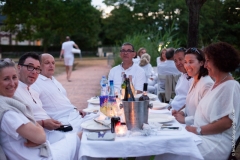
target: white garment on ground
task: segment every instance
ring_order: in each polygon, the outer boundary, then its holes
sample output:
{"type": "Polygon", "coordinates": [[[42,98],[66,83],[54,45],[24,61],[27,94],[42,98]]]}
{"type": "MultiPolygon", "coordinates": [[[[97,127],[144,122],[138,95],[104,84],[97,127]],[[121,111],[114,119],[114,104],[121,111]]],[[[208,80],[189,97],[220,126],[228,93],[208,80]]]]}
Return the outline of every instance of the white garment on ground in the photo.
{"type": "Polygon", "coordinates": [[[187,74],[181,73],[181,76],[179,78],[175,88],[175,94],[176,94],[174,98],[171,102],[171,105],[174,110],[178,110],[185,105],[186,101],[186,97],[189,89],[192,82],[193,78],[192,78],[188,80],[187,78],[187,74]]]}
{"type": "Polygon", "coordinates": [[[40,100],[42,101],[42,106],[49,116],[54,119],[59,121],[63,124],[71,124],[75,132],[81,129],[80,126],[82,119],[78,111],[77,111],[75,106],[71,104],[70,100],[67,97],[66,91],[60,83],[53,77],[52,78],[52,79],[46,77],[42,75],[39,75],[37,80],[36,81],[32,86],[33,89],[38,92],[40,100]]]}
{"type": "MultiPolygon", "coordinates": [[[[158,74],[161,75],[177,75],[181,74],[181,71],[180,73],[178,69],[177,69],[173,60],[167,60],[163,63],[161,63],[157,66],[158,74]]],[[[165,80],[161,80],[163,81],[159,81],[160,88],[165,89],[165,80]]]]}
{"type": "MultiPolygon", "coordinates": [[[[46,112],[42,107],[42,103],[40,99],[39,100],[39,95],[35,90],[31,88],[31,85],[28,89],[28,86],[20,81],[19,80],[19,84],[14,94],[14,97],[16,97],[29,106],[31,109],[35,120],[38,121],[42,120],[51,119],[50,116],[48,116],[46,112]]],[[[47,138],[47,139],[51,144],[64,138],[65,136],[66,135],[62,132],[53,130],[52,131],[45,129],[44,128],[47,138]]]]}
{"type": "Polygon", "coordinates": [[[212,87],[213,83],[214,83],[210,76],[206,75],[208,76],[203,77],[202,76],[196,84],[194,88],[193,86],[194,80],[192,80],[192,83],[190,87],[187,95],[186,100],[185,115],[186,115],[185,120],[186,125],[192,125],[194,122],[194,116],[198,105],[200,101],[211,87],[212,87]]]}
{"type": "Polygon", "coordinates": [[[120,91],[122,82],[122,72],[124,72],[127,76],[132,75],[132,82],[134,86],[135,90],[143,91],[143,85],[146,81],[146,78],[144,70],[138,65],[133,63],[133,65],[127,69],[125,70],[122,66],[122,64],[118,65],[111,69],[109,73],[108,78],[109,81],[112,80],[114,81],[114,88],[120,91]]]}
{"type": "Polygon", "coordinates": [[[198,145],[198,147],[205,160],[226,160],[228,157],[232,148],[232,144],[236,141],[240,134],[240,102],[239,104],[240,87],[239,82],[233,80],[229,80],[222,83],[218,86],[212,90],[212,88],[208,90],[208,91],[200,102],[197,108],[194,118],[194,126],[200,127],[207,125],[216,121],[223,117],[228,115],[228,116],[233,122],[234,126],[227,130],[221,133],[209,135],[204,135],[199,137],[202,139],[202,143],[198,145]],[[234,135],[234,130],[235,132],[235,138],[234,135]]]}
{"type": "Polygon", "coordinates": [[[3,148],[4,152],[8,158],[8,159],[13,160],[26,160],[24,159],[33,160],[51,160],[52,157],[47,158],[41,157],[39,155],[40,150],[36,148],[33,148],[25,147],[24,144],[26,141],[26,139],[19,135],[16,131],[20,126],[24,124],[31,123],[24,115],[13,111],[7,111],[3,116],[1,123],[1,133],[0,131],[1,139],[1,145],[3,148]]]}
{"type": "Polygon", "coordinates": [[[138,55],[137,58],[133,58],[132,60],[135,64],[139,65],[141,59],[138,55]]]}
{"type": "Polygon", "coordinates": [[[69,65],[71,66],[73,65],[74,55],[71,51],[73,49],[73,45],[76,43],[73,41],[67,41],[63,43],[62,46],[62,50],[64,50],[64,59],[65,65],[69,65]],[[72,62],[72,64],[69,63],[72,62]]]}

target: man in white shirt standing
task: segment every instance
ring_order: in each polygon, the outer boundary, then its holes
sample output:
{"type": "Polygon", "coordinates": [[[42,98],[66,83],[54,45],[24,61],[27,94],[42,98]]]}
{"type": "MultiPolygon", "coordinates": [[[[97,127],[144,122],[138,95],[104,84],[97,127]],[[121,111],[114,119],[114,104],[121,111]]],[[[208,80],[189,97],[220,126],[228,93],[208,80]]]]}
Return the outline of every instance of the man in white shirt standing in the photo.
{"type": "MultiPolygon", "coordinates": [[[[158,74],[161,75],[179,75],[181,72],[180,73],[178,69],[177,69],[173,60],[174,50],[173,48],[168,48],[166,52],[166,59],[167,59],[164,63],[160,63],[157,67],[158,74]]],[[[164,90],[165,90],[165,80],[163,80],[159,82],[160,88],[164,90]]]]}
{"type": "Polygon", "coordinates": [[[67,79],[70,83],[71,82],[70,77],[71,77],[73,62],[74,64],[74,54],[72,52],[73,46],[78,49],[79,49],[78,45],[73,41],[71,41],[69,36],[66,37],[66,43],[65,41],[62,45],[62,47],[60,55],[60,58],[61,60],[63,55],[64,57],[64,62],[66,69],[67,79]]]}
{"type": "Polygon", "coordinates": [[[79,112],[76,107],[72,104],[71,103],[67,96],[66,90],[63,87],[53,76],[55,69],[55,61],[53,56],[49,54],[45,53],[40,56],[41,69],[42,69],[41,73],[36,81],[32,86],[32,88],[38,92],[40,100],[42,101],[42,106],[43,108],[51,118],[55,119],[59,121],[63,124],[65,125],[69,125],[69,124],[74,128],[72,129],[77,131],[81,128],[80,126],[83,121],[82,117],[81,117],[80,113],[84,113],[81,111],[79,112]]]}
{"type": "Polygon", "coordinates": [[[184,106],[186,102],[186,97],[192,81],[191,77],[188,76],[185,67],[184,69],[184,64],[185,60],[184,57],[185,51],[186,49],[181,47],[181,48],[176,49],[174,53],[174,61],[177,68],[181,73],[181,75],[179,78],[175,88],[175,92],[176,94],[174,98],[171,102],[171,106],[174,110],[178,110],[184,106]]]}
{"type": "Polygon", "coordinates": [[[132,82],[134,87],[137,92],[137,93],[141,93],[143,90],[143,85],[146,81],[146,78],[144,70],[138,65],[133,63],[132,59],[135,57],[136,53],[132,44],[128,43],[124,43],[121,48],[120,52],[120,56],[122,60],[122,63],[117,66],[116,66],[110,70],[108,77],[108,80],[113,80],[114,82],[114,87],[119,91],[120,91],[122,82],[122,74],[124,72],[128,78],[130,74],[132,77],[132,82]]]}

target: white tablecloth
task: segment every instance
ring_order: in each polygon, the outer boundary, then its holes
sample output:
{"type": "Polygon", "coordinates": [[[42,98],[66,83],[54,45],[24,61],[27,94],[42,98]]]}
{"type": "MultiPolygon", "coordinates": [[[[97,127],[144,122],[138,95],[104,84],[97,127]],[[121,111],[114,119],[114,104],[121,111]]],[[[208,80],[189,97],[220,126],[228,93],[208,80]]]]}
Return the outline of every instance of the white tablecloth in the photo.
{"type": "Polygon", "coordinates": [[[182,130],[178,131],[159,131],[157,136],[134,136],[116,137],[114,141],[93,141],[87,140],[88,131],[85,129],[81,140],[80,155],[81,159],[86,159],[86,157],[94,157],[98,158],[113,157],[136,157],[152,155],[161,155],[160,157],[164,159],[172,159],[172,157],[177,157],[183,159],[204,159],[198,150],[197,145],[199,141],[198,137],[186,131],[184,127],[176,121],[174,121],[174,126],[180,126],[182,130]]]}

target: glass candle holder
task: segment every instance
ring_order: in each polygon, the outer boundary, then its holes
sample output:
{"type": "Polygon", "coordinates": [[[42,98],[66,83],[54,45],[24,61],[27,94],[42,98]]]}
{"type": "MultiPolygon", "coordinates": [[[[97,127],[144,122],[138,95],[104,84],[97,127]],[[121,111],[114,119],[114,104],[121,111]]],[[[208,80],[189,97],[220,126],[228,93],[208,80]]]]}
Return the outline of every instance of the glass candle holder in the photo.
{"type": "Polygon", "coordinates": [[[117,125],[115,129],[116,136],[121,137],[126,136],[127,132],[127,128],[126,125],[117,125]]]}

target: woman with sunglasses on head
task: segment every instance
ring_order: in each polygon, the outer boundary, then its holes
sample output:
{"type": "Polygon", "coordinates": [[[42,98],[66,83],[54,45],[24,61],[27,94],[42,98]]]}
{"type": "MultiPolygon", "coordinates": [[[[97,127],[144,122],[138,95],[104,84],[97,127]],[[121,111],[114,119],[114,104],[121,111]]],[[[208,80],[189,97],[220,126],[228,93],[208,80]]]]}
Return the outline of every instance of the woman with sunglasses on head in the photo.
{"type": "Polygon", "coordinates": [[[199,102],[204,96],[209,89],[213,84],[213,80],[211,78],[208,74],[208,70],[204,67],[205,60],[204,55],[202,51],[196,48],[190,48],[185,51],[185,57],[184,68],[186,69],[188,76],[192,77],[193,78],[192,83],[187,94],[186,100],[185,109],[184,111],[179,111],[173,110],[172,113],[175,117],[178,122],[189,125],[193,124],[195,112],[198,104],[199,102]]]}
{"type": "Polygon", "coordinates": [[[239,104],[240,87],[239,82],[235,81],[229,73],[235,70],[239,66],[240,62],[240,53],[236,50],[230,45],[224,42],[220,42],[218,43],[212,44],[206,47],[204,50],[206,61],[205,66],[208,70],[210,76],[215,80],[214,84],[206,94],[200,102],[197,108],[194,119],[194,126],[186,126],[187,130],[196,134],[202,139],[202,143],[198,145],[198,147],[205,160],[213,159],[214,160],[226,160],[228,157],[232,149],[232,145],[234,145],[240,134],[240,102],[239,104]]]}

